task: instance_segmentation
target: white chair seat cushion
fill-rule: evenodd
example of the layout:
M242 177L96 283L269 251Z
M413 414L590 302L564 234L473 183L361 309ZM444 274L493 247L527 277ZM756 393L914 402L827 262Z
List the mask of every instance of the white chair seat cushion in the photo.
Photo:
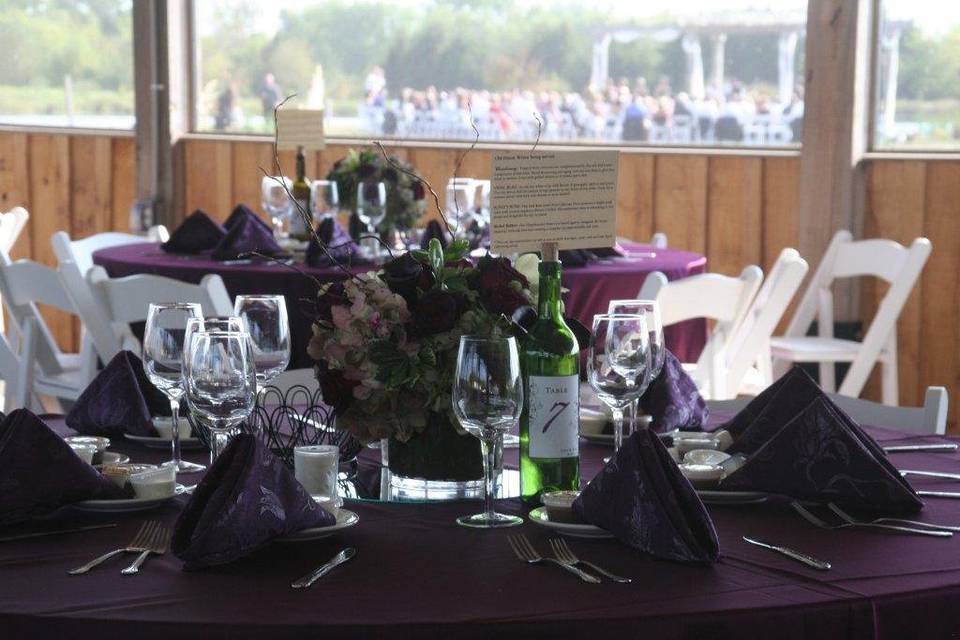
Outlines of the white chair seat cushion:
M781 359L796 362L852 362L857 356L862 343L849 340L811 336L785 337L770 338L771 352L774 359ZM879 359L884 361L886 354L882 349Z

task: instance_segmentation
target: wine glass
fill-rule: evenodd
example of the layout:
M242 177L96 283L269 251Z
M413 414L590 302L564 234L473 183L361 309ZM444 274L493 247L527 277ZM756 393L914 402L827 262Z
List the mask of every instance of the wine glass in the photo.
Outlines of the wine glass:
M243 323L243 329L250 337L256 373L257 392L286 369L290 361L291 354L290 331L285 299L283 295L238 295L235 300L234 313Z
M336 181L322 180L314 180L311 185L311 205L314 221L315 223L327 218L334 216L339 209L338 187Z
M642 383L648 376L650 356L650 346L649 332L644 316L620 314L616 315L595 315L593 322L593 339L587 356L588 381L600 400L610 407L614 420L614 450L619 450L623 440L623 409L639 396L646 385Z
M245 326L241 318L233 316L221 317L190 318L187 322L184 338L184 358L186 358L192 334L196 332L215 331L234 331L241 332L246 331Z
M522 524L522 518L494 512L493 500L500 471L496 461L502 461L502 435L518 422L524 401L517 345L514 338L482 338L463 336L460 340L452 396L453 409L458 421L467 432L480 439L484 468L484 513L457 518L457 523L463 526L477 528L509 527Z
M261 203L264 210L271 218L274 234L277 239L285 239L289 237L289 230L290 218L293 211L293 205L289 194L292 189L292 182L289 178L281 176L263 176L261 183Z
M216 460L243 421L248 419L254 407L256 382L250 337L246 332L228 331L199 331L192 334L184 364L184 379L187 402L192 412L210 432L211 465Z
M361 221L367 225L369 232L376 233L376 228L385 218L387 211L386 185L382 182L374 181L363 181L357 185L357 214ZM380 253L379 244L375 238L364 239L363 243L367 248L368 252L374 257L379 257Z
M621 314L640 315L645 318L650 336L650 349L651 355L649 373L646 377L646 383L637 382L643 385L640 394L640 398L661 372L665 357L664 335L658 303L654 300L632 299L634 300L611 300L608 306L608 314ZM639 396L626 410L625 415L629 423L635 428L636 420L639 416Z
M473 210L476 187L471 179L460 179L459 183L451 179L446 188L444 211L444 216L450 227L458 230L462 235L465 231L466 226L465 222L473 220Z
M183 393L182 369L184 344L186 326L189 320L202 318L201 305L194 303L162 303L149 305L143 343L143 355L144 367L150 381L167 395L170 402L172 417L172 462L177 472L195 472L204 470L205 466L181 460L180 452L179 429L179 403Z

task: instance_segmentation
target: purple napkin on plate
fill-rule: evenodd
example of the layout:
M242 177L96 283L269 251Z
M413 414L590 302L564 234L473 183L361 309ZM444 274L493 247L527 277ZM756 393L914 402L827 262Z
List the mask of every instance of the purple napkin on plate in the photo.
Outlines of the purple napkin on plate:
M313 267L326 267L332 265L334 260L348 265L359 261L359 247L350 236L336 221L333 217L328 217L319 223L316 230L316 235L323 241L327 248L326 253L317 242L315 237L311 237L306 254L306 263Z
M38 416L25 409L19 409L10 413L0 424L0 526L26 521L49 513L60 507L88 499L110 499L127 497L127 493L78 457L66 442L46 425Z
M719 559L719 543L714 526L702 502L689 482L682 474L657 436L648 430L640 430L631 435L611 460L583 490L573 504L574 511L583 520L609 531L626 544L658 558L688 563L713 563Z
M648 388L639 401L642 412L653 417L652 428L659 433L676 429L687 430L700 430L706 423L709 411L694 382L684 370L682 364L669 350L665 350L665 359L661 371Z
M436 238L440 243L442 248L446 248L448 245L447 237L443 227L438 220L434 219L428 222L426 227L420 244L424 248L428 247L430 240Z
M66 425L80 434L113 437L128 433L139 436L156 436L151 418L158 415L170 415L169 401L164 393L155 387L147 377L141 359L131 351L125 350L118 353L98 374L80 396L66 417Z
M166 242L160 246L164 251L172 253L196 253L213 249L226 236L226 230L201 210L197 209L181 223Z
M244 253L255 252L270 256L281 253L281 249L277 244L270 229L253 214L241 216L214 249L212 257L218 260L238 260Z
M233 210L224 223L224 228L228 231L244 219L249 218L255 221L272 233L272 229L270 225L256 214L251 208L244 204L238 204Z
M251 434L239 434L230 442L203 478L177 520L172 541L172 549L175 555L185 562L185 569L196 569L231 562L251 553L274 539L304 529L335 524L336 518L317 504L278 458Z
M764 491L794 498L836 503L851 508L915 513L924 504L911 486L888 460L881 447L823 392L807 374L798 368L794 368L751 403L728 424L735 443L728 451L748 453L748 457L744 465L721 481L721 489Z

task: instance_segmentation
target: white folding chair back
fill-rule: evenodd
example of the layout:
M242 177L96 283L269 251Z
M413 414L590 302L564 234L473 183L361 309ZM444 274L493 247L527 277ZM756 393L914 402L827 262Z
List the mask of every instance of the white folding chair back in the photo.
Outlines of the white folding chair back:
M834 362L850 362L851 366L839 389L840 395L859 396L874 365L879 361L882 369L882 397L885 404L898 405L898 391L896 324L898 317L933 248L928 238L916 238L908 248L891 240L877 239L853 241L849 231L839 231L835 235L811 281L784 336L771 339L771 349L778 371L783 371L793 362L820 362L820 385L827 391L835 391ZM888 282L890 286L861 342L833 338L833 299L832 284L838 278L874 276ZM817 336L806 336L807 330L816 318L818 331Z
M725 376L722 355L731 336L741 322L763 279L763 272L759 267L752 265L744 269L739 278L712 273L700 274L669 282L663 273L655 272L648 275L637 298L655 300L659 303L662 325L667 326L695 318L707 318L715 321L715 325L691 374L703 394L711 398L717 380Z
M143 274L111 279L102 267L94 266L87 275L94 302L100 305L108 319L122 348L140 352L141 346L130 328L130 323L146 321L149 304L174 301L199 303L205 316L233 316L233 304L219 275L207 274L198 285L160 276Z
M148 231L147 237L121 232L108 232L98 233L79 240L73 240L66 231L55 232L51 238L53 250L59 262L68 261L74 262L84 277L94 264L92 254L102 249L128 244L141 243L151 241L163 242L169 239L169 233L163 225L157 225Z
M655 232L652 236L650 241L650 245L655 248L662 249L666 249L668 246L668 239L666 234L661 232Z
M735 329L722 356L725 366L726 375L718 380L711 396L715 399L734 397L740 392L758 393L773 382L772 363L770 352L770 339L791 301L798 290L808 270L808 265L795 249L787 248L781 252L740 323ZM743 389L748 375L753 373L752 388Z
M66 260L59 263L59 274L63 286L73 303L77 314L83 323L85 334L102 361L106 363L119 351L123 349L122 337L113 327L111 319L103 305L99 295L94 293L90 284L73 261Z
M28 212L22 207L17 207L6 213L0 213L0 250L9 254L26 225L29 218ZM5 321L2 309L0 309L0 332L5 332Z
M271 381L268 386L276 388L281 394L286 394L291 388L299 386L304 387L312 393L318 388L319 384L315 372L313 368L302 368L298 369L290 369L285 371Z
M828 393L829 397L854 420L860 424L893 429L919 435L944 435L946 428L949 401L947 390L943 387L927 387L923 407L905 407L893 406L838 394ZM733 414L743 409L753 398L749 396L724 400L707 400L709 411Z

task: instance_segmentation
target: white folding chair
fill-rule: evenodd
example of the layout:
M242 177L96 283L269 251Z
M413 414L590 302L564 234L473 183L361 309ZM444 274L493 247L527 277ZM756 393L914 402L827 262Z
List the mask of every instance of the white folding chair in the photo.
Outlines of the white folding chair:
M879 361L882 369L882 399L885 404L898 405L897 343L896 328L897 319L933 247L927 238L916 238L909 248L890 240L878 239L853 241L850 232L843 230L835 234L784 335L771 339L771 351L778 371L783 371L793 362L820 362L820 385L828 392L836 391L834 362L850 362L851 366L839 389L841 395L859 397L874 365ZM861 342L833 338L833 295L831 287L835 279L874 276L887 282L890 286ZM805 335L815 318L817 322L818 336Z
M54 252L59 262L71 261L76 264L82 274L86 274L94 264L92 256L97 250L128 244L141 243L150 241L157 242L164 242L170 237L167 229L162 225L157 225L149 229L146 237L123 232L108 232L98 233L79 240L73 240L66 231L57 231L51 238L51 244Z
M947 390L943 387L933 386L927 388L923 407L907 407L893 406L829 392L827 395L856 422L867 425L893 429L919 435L944 435L946 427L949 399ZM733 414L743 409L753 398L748 396L734 399L720 400L707 400L709 411Z
M666 249L668 246L668 239L666 234L661 232L655 232L652 236L650 241L650 245L655 248L662 249Z
M721 357L726 375L717 379L712 395L714 399L735 397L739 393L757 394L773 382L772 361L770 350L770 339L791 301L798 290L808 270L808 265L795 249L787 248L781 252L747 311L742 321L735 329Z
M9 254L26 225L29 218L29 213L22 207L16 207L10 211L5 213L0 213L0 249ZM0 309L0 332L5 332L5 321L1 306Z
M268 386L276 388L282 394L286 394L292 387L303 386L312 393L318 388L319 384L315 372L313 368L301 368L297 369L288 369L269 382Z
M687 367L702 393L711 398L717 381L725 377L722 355L733 332L741 322L763 279L762 270L754 264L745 268L739 278L712 273L700 274L670 282L662 272L654 272L648 275L638 295L639 299L656 300L659 304L663 327L696 318L705 318L717 321L696 364Z
M115 348L124 348L139 353L142 347L130 327L131 323L146 321L149 304L174 301L199 303L205 316L233 316L233 304L219 274L206 274L199 284L192 284L165 277L147 274L132 275L112 280L101 266L95 266L86 274L94 304L99 305L114 331L116 338L114 342ZM101 357L112 358L116 351L110 354L101 354Z

